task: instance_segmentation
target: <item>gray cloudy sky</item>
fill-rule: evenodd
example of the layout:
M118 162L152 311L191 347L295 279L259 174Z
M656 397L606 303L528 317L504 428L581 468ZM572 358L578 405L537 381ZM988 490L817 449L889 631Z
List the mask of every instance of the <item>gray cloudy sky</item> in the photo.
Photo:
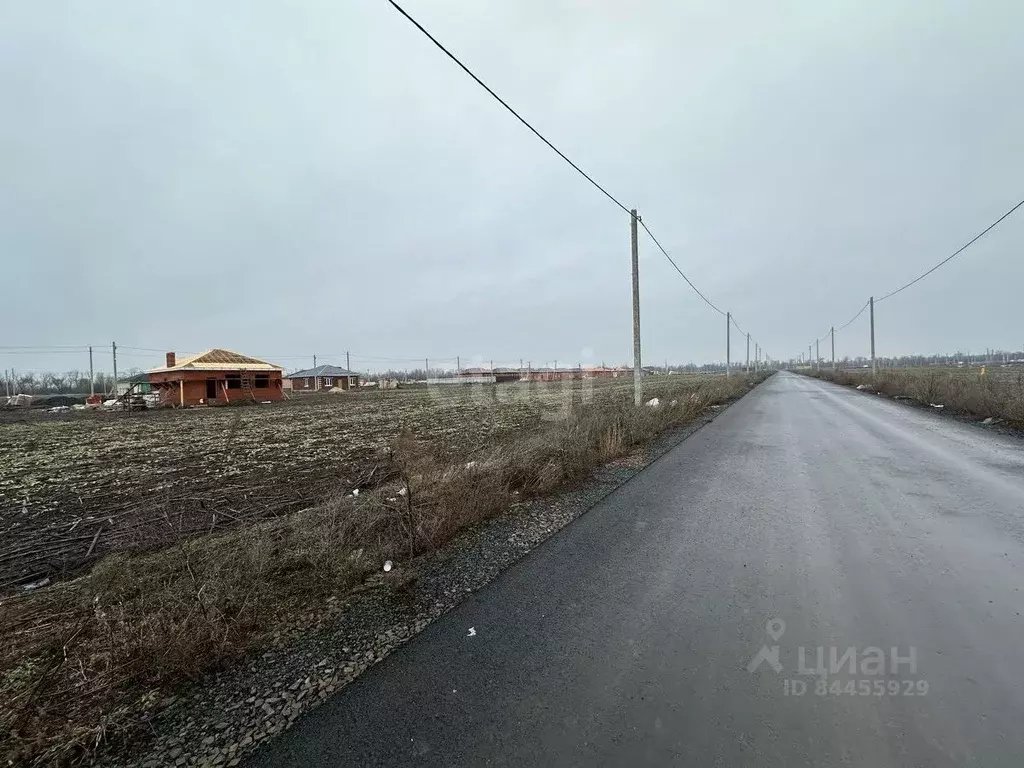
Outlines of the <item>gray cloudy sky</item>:
M0 222L2 345L108 344L189 352L219 345L298 367L304 354L343 364L339 350L372 357L551 362L623 362L631 358L628 218L518 124L382 0L274 2L0 0ZM948 254L1024 196L1023 4L1019 0L730 2L551 0L406 0L405 7L564 151L643 217L692 280L778 358L794 355L817 335L848 320L872 293L882 295ZM942 270L877 309L879 354L1022 346L1024 211ZM703 361L724 358L724 321L693 294L648 240L640 240L644 361ZM836 339L839 354L867 353L866 315ZM0 367L75 368L69 356L6 356ZM121 367L157 365L160 355L127 352ZM356 369L387 364L354 356Z

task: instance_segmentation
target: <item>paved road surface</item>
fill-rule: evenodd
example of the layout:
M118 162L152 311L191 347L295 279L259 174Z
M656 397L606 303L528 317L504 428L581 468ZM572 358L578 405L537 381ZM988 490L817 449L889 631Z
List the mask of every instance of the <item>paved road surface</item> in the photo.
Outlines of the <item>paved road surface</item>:
M404 765L981 766L1024 767L1024 443L855 391L781 372L374 669L258 754L254 766ZM826 695L816 695L817 676L799 673L801 647L806 668L815 667L819 646L828 668L830 649L857 651L857 672L828 675ZM778 646L779 673L765 660L753 674L747 668L763 646ZM874 647L883 649L889 666L895 645L897 673L878 676ZM804 696L786 695L786 680L807 682ZM782 635L770 640L767 622L784 621ZM914 647L916 670L906 659Z

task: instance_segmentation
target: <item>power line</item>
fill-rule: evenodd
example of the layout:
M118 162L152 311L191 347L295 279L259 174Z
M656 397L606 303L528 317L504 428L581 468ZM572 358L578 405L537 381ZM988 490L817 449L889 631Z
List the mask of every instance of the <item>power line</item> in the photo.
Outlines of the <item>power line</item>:
M77 350L87 350L89 345L7 345L5 346L0 346L0 350L26 350L30 351L39 350L66 350L70 351Z
M866 302L857 313L849 320L840 327L835 330L840 332L853 323L865 310L869 306L870 302Z
M922 274L907 283L876 300L876 303L891 297L910 287L941 267L963 252L1013 213L1024 204L1024 198L991 224L959 249L932 267Z
M518 120L589 182L625 212L630 214L630 209L618 200L546 138L464 64L459 59L393 0L387 0L396 10L410 22L454 62L479 85L483 88Z
M875 304L898 294L926 277L965 251L976 242L1024 205L1024 198L964 245L917 277L896 289L875 300ZM835 330L840 332L853 323L869 306L869 300L861 308L851 319ZM824 340L824 336L817 341Z
M632 216L631 210L569 158L466 66L462 61L429 32L394 0L386 1L421 32L437 47L520 122L591 184L622 210ZM682 271L644 222L639 220L643 228L675 269L701 299L721 315L727 314L709 300Z
M705 296L681 270L666 250L657 239L642 219L640 219L640 224L656 245L680 275L701 299L717 312L722 315L726 315L726 313L720 309Z

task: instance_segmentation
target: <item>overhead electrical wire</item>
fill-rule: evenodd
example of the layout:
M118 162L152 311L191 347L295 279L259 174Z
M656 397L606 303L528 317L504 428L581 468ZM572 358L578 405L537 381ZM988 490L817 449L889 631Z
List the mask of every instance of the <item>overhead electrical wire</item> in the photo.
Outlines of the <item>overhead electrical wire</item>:
M679 274L702 300L710 307L723 316L728 314L720 309L706 297L682 271L666 250L654 235L643 220L639 219L641 226Z
M545 137L464 64L450 51L397 3L392 0L387 0L395 9L429 39L479 85L484 89L518 120L595 187L625 212L630 214L630 209L618 200Z
M915 284L935 271L962 253L1022 206L1024 206L1024 199L1018 202L1009 210L960 248L944 259L911 281L875 300L876 303L892 297Z
M416 28L530 131L612 202L626 213L632 215L632 211L561 151L474 73L453 53L428 31L394 0L386 1ZM640 224L673 267L700 298L719 314L726 316L726 312L720 309L706 297L684 273L657 239L646 223L637 217Z
M869 307L870 301L866 302L854 316L840 327L835 330L842 331L858 319L861 314Z
M876 304L896 295L922 280L964 252L971 246L983 237L1024 205L1024 198L1012 207L970 240L951 254L918 276L892 291L874 300ZM850 320L835 329L837 332L843 330L856 321L871 304L869 299ZM822 336L818 341L825 340Z

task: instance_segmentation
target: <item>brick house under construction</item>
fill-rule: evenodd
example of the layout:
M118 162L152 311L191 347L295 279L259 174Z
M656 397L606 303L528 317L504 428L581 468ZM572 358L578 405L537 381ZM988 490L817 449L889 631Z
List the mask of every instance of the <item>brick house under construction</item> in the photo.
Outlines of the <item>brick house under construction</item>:
M163 404L178 406L226 404L238 400L268 401L282 399L282 367L224 349L212 349L177 362L174 352L167 352L164 366L146 371L153 392L159 394Z

